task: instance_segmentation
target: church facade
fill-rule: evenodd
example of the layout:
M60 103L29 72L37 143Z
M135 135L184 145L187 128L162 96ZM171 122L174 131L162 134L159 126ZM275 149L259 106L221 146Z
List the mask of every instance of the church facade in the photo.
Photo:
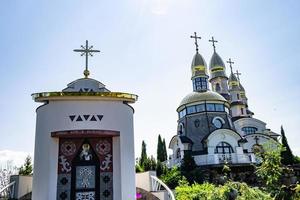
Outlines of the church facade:
M232 62L230 58L228 62L231 69L229 77L227 76L225 63L216 51L214 38L208 41L213 42L214 51L208 67L204 59L200 54L198 48L197 39L201 39L196 35L191 37L195 39L196 49L196 53L193 58L191 67L193 91L185 96L180 103L177 109L178 115L178 121L177 134L170 140L169 147L173 152L169 159L166 163L168 167L179 166L186 153L190 153L198 166L218 166L227 163L231 165L247 165L258 162L255 156L255 151L262 151L262 145L268 141L272 144L276 144L278 135L266 127L266 123L253 117L254 113L249 109L247 96L239 78L239 72L234 73L232 69Z

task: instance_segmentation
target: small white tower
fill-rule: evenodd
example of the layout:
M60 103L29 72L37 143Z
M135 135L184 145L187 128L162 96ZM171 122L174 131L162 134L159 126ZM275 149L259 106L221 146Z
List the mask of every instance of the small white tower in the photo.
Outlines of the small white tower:
M34 101L44 103L36 109L37 116L35 144L33 186L32 200L72 200L91 199L120 200L135 199L135 168L134 145L133 120L134 109L128 103L133 103L137 100L137 96L132 94L117 92L110 92L103 84L96 80L88 78L89 74L87 62L88 56L97 51L91 49L86 41L86 46L81 50L77 50L86 56L86 68L84 72L85 77L71 82L65 89L60 92L46 92L32 94Z
M230 98L230 103L232 120L234 121L242 117L248 117L246 105L244 102L244 100L241 96L241 88L240 90L239 82L237 78L233 72L232 68L232 64L234 64L235 63L231 61L231 59L229 59L229 61L226 62L230 64L231 72L228 82L229 86Z

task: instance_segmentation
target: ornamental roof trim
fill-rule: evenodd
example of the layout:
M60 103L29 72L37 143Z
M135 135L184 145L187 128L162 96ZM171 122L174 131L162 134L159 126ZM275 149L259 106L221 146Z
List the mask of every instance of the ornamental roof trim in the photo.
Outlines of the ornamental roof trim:
M35 93L31 95L34 101L37 102L45 102L51 100L93 100L97 99L98 100L119 101L125 101L129 103L133 103L137 101L138 100L138 96L134 94L119 92L42 92L40 93Z

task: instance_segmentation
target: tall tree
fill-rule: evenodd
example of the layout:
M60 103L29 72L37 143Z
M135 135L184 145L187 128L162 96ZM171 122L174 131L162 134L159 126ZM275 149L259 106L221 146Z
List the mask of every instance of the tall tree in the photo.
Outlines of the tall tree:
M25 163L20 167L19 171L19 175L32 175L33 171L32 160L30 156L27 156L25 160Z
M164 160L163 144L160 134L159 133L158 137L157 148L157 161L163 162Z
M168 159L168 157L167 152L165 139L163 139L163 151L164 157L164 161Z
M146 145L145 141L142 141L142 150L141 154L140 163L139 163L141 167L143 167L148 158L146 150Z
M294 157L290 148L288 144L287 137L286 139L284 128L283 130L283 126L281 126L282 145L284 149L281 153L282 163L282 164L286 165L290 165L294 163Z

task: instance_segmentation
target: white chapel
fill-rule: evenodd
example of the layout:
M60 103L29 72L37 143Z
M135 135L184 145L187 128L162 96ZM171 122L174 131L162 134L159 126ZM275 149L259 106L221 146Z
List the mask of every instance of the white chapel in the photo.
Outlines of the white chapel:
M76 80L68 84L66 88L61 91L55 92L46 92L36 93L32 95L35 102L42 103L36 110L36 129L34 159L34 168L32 200L38 200L121 200L135 199L136 190L135 183L135 168L134 145L133 118L134 110L131 104L137 100L137 95L119 92L112 92L102 83L89 77L88 62L88 56L99 51L93 50L86 40L86 45L74 51L82 53L86 58L86 68L84 72L84 77Z

